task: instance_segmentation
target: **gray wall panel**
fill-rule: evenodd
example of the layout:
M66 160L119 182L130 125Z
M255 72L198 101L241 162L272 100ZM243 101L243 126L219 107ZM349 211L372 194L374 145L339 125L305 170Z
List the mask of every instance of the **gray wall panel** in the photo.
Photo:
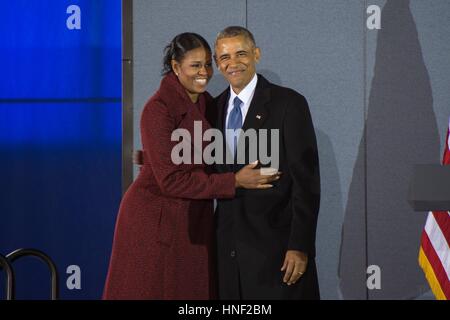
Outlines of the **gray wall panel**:
M445 148L447 129L449 125L450 107L450 54L450 42L446 40L450 38L450 3L446 0L423 1L415 0L410 2L410 7L416 24L422 49L423 58L429 74L432 89L433 103L433 107L436 119L440 141L439 145L440 149L440 160ZM419 299L433 299L434 297L429 290L427 293L419 297ZM423 291L429 289L429 285L424 285ZM422 273L421 278L425 277Z
M419 40L417 27L408 0L388 0L382 10L382 28L377 35L373 73L368 100L367 121L367 195L368 261L369 265L377 265L381 268L382 286L381 290L370 290L369 295L370 299L408 299L416 297L428 289L422 273L417 263L420 235L424 225L425 215L413 212L406 200L412 165L418 163L437 163L440 157L439 135L433 105L432 91L429 73L422 54L422 45Z
M433 107L436 117L440 139L440 155L443 154L450 113L450 43L450 2L447 0L440 0L426 1L414 0L409 4L415 21L419 35L419 40L421 44L423 56L429 75L432 89L433 103Z
M369 262L380 265L382 272L382 290L370 291L370 298L413 298L430 289L418 265L417 258L420 243L420 237L426 217L426 213L415 213L404 202L412 165L418 163L436 163L441 161L448 124L450 94L448 88L450 80L450 58L448 54L450 45L447 40L450 33L450 3L444 0L430 1L408 0L396 1L373 1L383 9L382 30L370 34L368 43L368 74L372 75L368 89L372 94L368 104L368 130L369 134L368 147L368 178Z
M254 33L256 40L262 51L262 59L258 67L260 72L276 83L292 88L305 95L309 102L317 134L321 169L322 200L318 226L317 241L319 279L322 299L339 298L338 285L338 271L341 230L348 191L358 150L357 142L361 138L364 118L363 99L364 95L363 78L363 6L361 1L274 1L248 0L248 28ZM356 262L352 258L352 264L342 266L354 272ZM361 227L361 218L357 216L351 221ZM363 188L362 176L354 180ZM365 234L356 234L357 239L362 238ZM358 203L363 206L362 194ZM360 269L364 267L361 260ZM358 240L351 243L358 244Z

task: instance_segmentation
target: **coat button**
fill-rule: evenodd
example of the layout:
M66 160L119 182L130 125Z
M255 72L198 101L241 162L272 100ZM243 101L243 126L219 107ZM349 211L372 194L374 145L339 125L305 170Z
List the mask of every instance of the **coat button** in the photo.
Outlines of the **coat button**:
M231 250L230 256L234 258L236 254L237 253L233 250L232 252Z

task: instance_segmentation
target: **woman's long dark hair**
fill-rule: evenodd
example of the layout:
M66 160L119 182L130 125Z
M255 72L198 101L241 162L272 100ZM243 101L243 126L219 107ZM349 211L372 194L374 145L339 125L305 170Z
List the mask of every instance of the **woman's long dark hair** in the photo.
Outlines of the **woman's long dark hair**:
M187 52L194 49L202 47L211 53L211 49L207 41L203 37L198 34L194 33L187 32L176 35L173 39L164 49L163 68L161 73L163 76L167 74L172 71L171 61L175 60L180 63L184 57Z

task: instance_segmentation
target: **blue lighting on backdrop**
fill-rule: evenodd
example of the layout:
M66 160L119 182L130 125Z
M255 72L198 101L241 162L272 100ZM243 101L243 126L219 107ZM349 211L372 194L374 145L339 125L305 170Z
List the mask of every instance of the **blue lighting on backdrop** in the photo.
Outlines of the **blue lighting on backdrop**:
M61 277L61 299L96 299L101 297L110 252L114 223L121 195L121 0L42 0L38 1L20 0L10 1L0 0L0 23L1 36L0 47L1 78L0 87L0 253L4 254L21 247L34 247L47 253L55 260ZM31 258L16 262L17 298L44 299L49 296L48 271ZM81 288L69 288L65 282L71 276L65 272L69 265L78 265L81 271ZM0 282L5 279L1 273Z
M0 83L0 97L2 104L0 143L5 144L36 141L37 143L66 142L66 138L73 143L78 134L81 141L90 133L84 131L99 125L89 118L96 117L97 121L104 122L101 126L105 131L120 133L120 121L106 121L105 118L118 117L109 112L114 109L119 109L121 92L121 8L119 0L109 1L105 0L65 1L56 0L36 1L22 0L18 1L5 1L0 12L0 27L3 33L0 50L3 79ZM71 16L66 10L73 3L80 8L80 29L68 29L67 21ZM108 108L85 107L82 103L91 100L117 104ZM104 133L113 140L118 140L117 134ZM69 107L63 102L72 102ZM93 113L89 115L91 108ZM45 135L45 141L41 140Z

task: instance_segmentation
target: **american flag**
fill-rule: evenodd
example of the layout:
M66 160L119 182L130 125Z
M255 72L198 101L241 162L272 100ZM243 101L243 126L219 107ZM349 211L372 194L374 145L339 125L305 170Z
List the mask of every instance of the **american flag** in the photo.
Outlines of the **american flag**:
M436 298L440 300L450 300L450 212L446 211L433 211L429 213L421 238L421 245L419 253L419 264L423 270L427 280ZM443 159L443 165L450 165L450 142L449 138L450 130L450 120Z

